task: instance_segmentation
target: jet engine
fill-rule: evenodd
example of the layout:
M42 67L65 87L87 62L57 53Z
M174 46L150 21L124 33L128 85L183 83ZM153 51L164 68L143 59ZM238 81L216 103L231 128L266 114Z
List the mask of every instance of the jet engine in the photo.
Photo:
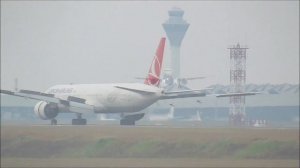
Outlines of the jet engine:
M167 90L177 89L179 88L184 89L188 88L186 86L188 82L189 81L185 78L173 78L171 75L165 74L162 80L161 87Z
M179 79L177 79L177 81L178 87L185 86L186 86L188 82L187 79L183 78Z
M34 110L35 114L40 118L44 120L51 119L55 118L58 114L59 110L58 105L54 103L48 103L44 101L41 101L39 102L35 105Z
M167 89L171 88L174 84L174 80L172 76L167 74L164 74L163 78L161 82L161 87Z

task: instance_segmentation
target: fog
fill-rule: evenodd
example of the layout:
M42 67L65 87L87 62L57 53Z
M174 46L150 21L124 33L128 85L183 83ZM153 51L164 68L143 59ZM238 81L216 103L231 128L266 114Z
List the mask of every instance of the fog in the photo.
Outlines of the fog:
M210 2L203 1L175 2L170 1L164 2L130 1L124 2L116 1L112 2L104 1L46 1L1 1L1 88L6 89L14 89L14 78L19 78L19 88L43 91L54 84L81 83L139 82L135 77L142 77L146 75L160 38L166 36L161 24L168 19L168 10L175 6L185 10L183 18L191 24L182 43L181 52L181 77L208 76L205 80L196 81L190 84L193 88L198 88L208 86L212 84L229 84L229 46L238 43L249 46L247 62L247 83L271 83L275 84L282 83L299 83L299 1L284 1L244 2L240 1ZM169 43L167 42L165 66L169 66Z

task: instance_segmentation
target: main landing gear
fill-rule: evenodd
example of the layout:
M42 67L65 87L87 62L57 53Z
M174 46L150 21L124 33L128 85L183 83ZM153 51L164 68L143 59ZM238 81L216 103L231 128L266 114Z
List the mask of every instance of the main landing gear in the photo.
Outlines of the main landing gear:
M87 120L82 118L82 114L80 113L76 113L77 117L76 119L72 119L72 125L86 125L87 124Z
M135 120L123 119L120 120L120 125L135 125Z
M78 113L76 113L77 118L76 119L72 119L72 125L86 125L87 124L87 120L82 118L82 114ZM54 117L52 120L51 118L51 123L49 124L53 125L57 125L57 121Z
M131 126L135 125L135 121L139 120L144 117L145 114L144 113L140 113L138 114L123 116L121 120L120 121L120 125L131 125Z

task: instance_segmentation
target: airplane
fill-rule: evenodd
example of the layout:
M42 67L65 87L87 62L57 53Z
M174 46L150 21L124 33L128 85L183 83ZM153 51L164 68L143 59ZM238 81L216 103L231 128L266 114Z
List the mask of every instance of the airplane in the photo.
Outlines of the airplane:
M166 91L163 88L159 87L160 81L160 76L162 67L165 43L165 36L160 41L146 78L143 83L121 83L99 84L72 84L56 85L48 89L44 92L40 92L29 90L12 91L6 90L1 90L0 92L4 94L21 97L38 100L40 101L35 105L34 110L35 114L41 119L46 120L51 120L52 125L57 125L57 120L55 119L59 113L76 113L76 118L72 120L72 125L86 125L88 121L81 116L88 113L97 113L95 114L104 113L104 114L111 113L121 113L120 125L135 125L136 121L144 117L145 113L141 112L141 111L159 100L166 99L193 97L199 97L206 96L206 89L194 90ZM220 96L249 95L254 95L254 93L232 93L230 94Z

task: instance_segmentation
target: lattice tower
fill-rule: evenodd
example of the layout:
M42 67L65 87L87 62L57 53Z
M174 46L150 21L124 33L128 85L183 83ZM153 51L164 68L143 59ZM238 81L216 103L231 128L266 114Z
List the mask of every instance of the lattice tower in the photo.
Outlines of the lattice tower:
M230 92L235 93L240 93L245 92L246 74L246 50L249 48L241 47L238 43L237 45L230 48ZM242 125L245 121L245 96L233 96L231 97L230 98L230 107L229 114L230 118L229 119L231 124L236 125Z

